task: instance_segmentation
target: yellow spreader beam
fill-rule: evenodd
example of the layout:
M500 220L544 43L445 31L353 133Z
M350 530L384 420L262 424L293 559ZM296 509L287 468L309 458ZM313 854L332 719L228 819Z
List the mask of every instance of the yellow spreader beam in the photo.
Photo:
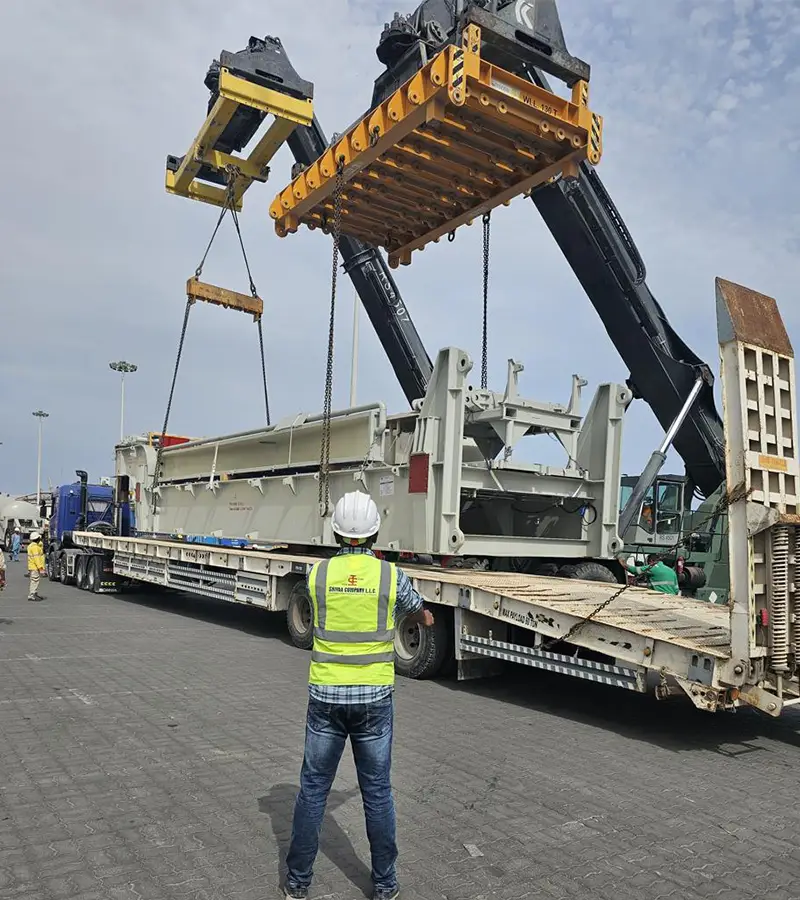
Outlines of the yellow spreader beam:
M198 178L203 168L217 172L224 183L229 172L234 171L233 202L236 209L240 210L244 193L254 181L267 181L269 162L298 125L310 125L313 119L313 100L300 99L243 79L222 67L219 80L219 95L192 145L174 170L168 165L166 173L166 189L168 193L195 199L221 207L227 202L227 188L213 185ZM250 107L275 117L271 125L246 158L215 150L215 145L241 106Z
M342 166L342 232L387 249L391 267L410 263L412 252L558 175L575 174L581 161L599 162L602 152L602 118L588 109L588 83L576 82L570 102L482 60L480 28L470 24L463 32L461 46L447 47L391 96L361 120L277 196L269 208L278 235L283 237L300 227L332 229L338 166Z
M260 319L263 313L263 302L261 297L248 295L199 281L196 277L190 277L187 282L187 297L192 301L200 301L227 308L234 309L253 315L255 321Z

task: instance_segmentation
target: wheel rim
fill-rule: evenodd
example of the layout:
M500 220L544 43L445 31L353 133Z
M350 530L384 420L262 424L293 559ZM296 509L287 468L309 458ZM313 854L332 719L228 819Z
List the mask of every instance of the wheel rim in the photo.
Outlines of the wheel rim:
M312 625L311 603L307 598L303 597L294 603L292 609L292 625L296 632L305 635L311 631Z
M401 622L395 633L395 651L398 657L408 661L412 660L418 655L421 641L419 624L405 624Z

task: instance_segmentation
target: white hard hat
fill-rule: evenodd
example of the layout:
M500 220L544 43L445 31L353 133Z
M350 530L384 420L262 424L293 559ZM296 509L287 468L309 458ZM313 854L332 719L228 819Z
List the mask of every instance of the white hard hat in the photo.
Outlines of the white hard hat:
M35 531L31 533L30 538L32 541L36 541L40 539L41 536L39 532Z
M344 538L355 539L365 539L377 534L381 524L381 519L376 504L368 494L361 492L351 492L343 496L336 504L332 519L332 528L335 533Z
M20 530L21 530L19 526L15 526L14 531L16 532L20 532Z

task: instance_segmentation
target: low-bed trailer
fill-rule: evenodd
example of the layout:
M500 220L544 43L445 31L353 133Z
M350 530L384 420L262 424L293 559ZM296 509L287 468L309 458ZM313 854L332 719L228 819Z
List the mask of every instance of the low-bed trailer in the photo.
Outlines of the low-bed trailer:
M729 604L719 605L622 585L496 571L430 566L404 567L427 602L443 611L432 630L399 626L396 642L398 670L415 678L436 675L453 655L461 679L485 674L500 661L509 661L640 692L654 688L658 698L686 694L698 708L714 711L748 704L777 717L785 707L800 703L800 580L796 576L800 552L800 521L797 498L800 464L798 460L794 355L775 300L718 279L717 312L725 416L731 592ZM305 577L313 564L330 549L301 553L264 544L265 549L197 545L182 538L75 534L75 543L95 558L85 568L84 589L116 590L120 579L162 586L194 594L286 612L289 631L298 646L308 646L310 635ZM265 489L258 478L249 483L254 499ZM285 476L282 485L292 493L298 488L293 476ZM617 539L605 528L606 552ZM618 493L618 483L603 496ZM153 503L163 502L155 490Z

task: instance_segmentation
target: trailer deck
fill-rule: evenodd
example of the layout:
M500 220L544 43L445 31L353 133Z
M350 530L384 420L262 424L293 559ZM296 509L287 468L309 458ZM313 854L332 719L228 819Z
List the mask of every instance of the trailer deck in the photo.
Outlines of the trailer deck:
M687 692L698 707L711 710L728 704L719 669L730 657L730 607L620 585L501 572L410 565L403 567L426 602L453 610L455 655L460 679L490 675L498 661L512 662L643 692L651 688L650 670L666 691L668 678L673 688ZM294 586L304 579L320 556L281 550L232 549L154 538L126 538L86 533L74 535L80 546L113 553L113 573L121 577L276 612L287 610Z
M552 577L428 566L403 565L416 588L428 601L468 609L470 602L482 607L489 603L497 618L522 626L533 617L541 626L548 627L541 617L545 611L573 620L584 619L624 586L619 585ZM115 552L116 573L178 588L156 561L170 561L174 576L185 565L211 567L241 573L240 584L230 583L236 594L228 599L249 604L255 602L248 594L248 575L260 574L277 576L307 574L320 557L307 554L203 547L182 542L144 538L120 538L84 533L76 536L83 545ZM645 638L673 643L687 649L727 658L730 643L729 608L685 597L664 595L644 588L628 587L610 606L592 618L592 624L628 632ZM519 617L512 612L517 603L525 606L531 614ZM267 596L263 604L272 611L280 610ZM563 633L552 627L550 637L557 638Z
M727 605L711 604L685 597L661 594L648 589L629 587L605 609L591 619L594 623L660 641L667 641L686 648L724 658L729 657L730 641L730 611ZM514 601L577 619L586 619L601 604L620 591L621 585L509 573L431 569L420 570L416 567L408 567L408 573L418 582L438 582L495 596L499 603L498 616L503 617L504 601ZM422 593L430 593L423 585L417 584Z

